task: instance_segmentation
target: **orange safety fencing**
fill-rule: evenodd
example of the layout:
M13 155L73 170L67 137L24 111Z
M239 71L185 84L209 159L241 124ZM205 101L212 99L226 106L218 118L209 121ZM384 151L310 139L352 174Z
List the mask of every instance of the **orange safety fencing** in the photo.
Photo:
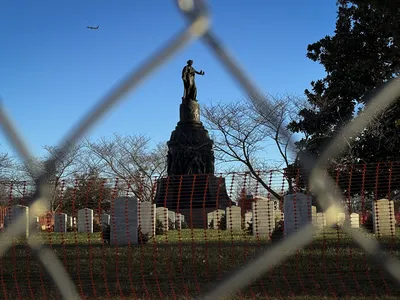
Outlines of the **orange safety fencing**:
M273 170L250 173L231 173L212 175L192 175L135 180L93 178L88 180L64 179L54 189L49 207L52 211L43 216L32 216L29 210L29 182L2 182L3 190L7 190L0 199L0 227L5 228L18 216L37 218L36 228L28 228L22 237L14 238L12 248L0 260L0 294L2 299L56 299L60 297L40 263L33 259L25 240L35 230L40 233L33 237L50 246L60 259L79 290L82 299L122 298L143 299L189 299L203 291L208 284L218 281L236 267L244 265L262 250L291 235L310 222L321 229L309 246L292 254L290 258L236 294L238 299L281 299L293 296L342 299L348 297L359 297L363 299L386 296L396 298L400 297L399 287L383 271L382 267L371 263L366 255L341 228L346 221L356 230L364 229L367 235L375 235L384 249L399 258L400 188L400 162L343 166L329 170L345 200L346 210L333 216L321 211L300 170ZM326 226L327 218L335 217L335 226Z

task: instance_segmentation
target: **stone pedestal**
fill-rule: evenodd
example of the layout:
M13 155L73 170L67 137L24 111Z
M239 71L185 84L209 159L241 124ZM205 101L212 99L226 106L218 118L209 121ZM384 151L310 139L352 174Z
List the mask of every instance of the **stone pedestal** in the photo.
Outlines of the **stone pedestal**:
M180 119L168 142L167 168L168 178L159 178L154 203L159 207L164 207L177 213L181 213L189 226L193 225L196 228L207 228L207 213L219 209L224 209L230 206L230 200L227 193L225 183L225 179L214 176L214 165L213 142L210 138L208 132L204 127L200 120L200 107L197 100L183 98L180 107Z
M188 99L183 99L180 108L180 119L167 144L168 146L168 154L167 159L168 167L167 172L169 176L179 175L202 174L214 174L214 165L213 142L210 138L208 132L200 121L200 108L197 101Z
M188 220L193 221L193 228L204 228L207 218L207 213L219 209L224 209L230 206L230 200L227 193L224 178L220 178L213 175L200 174L196 175L192 175L172 176L159 179L154 203L158 206L165 207L172 211L181 213L190 227ZM190 215L192 209L192 216Z
M180 122L177 124L190 123L198 123L199 125L203 124L200 121L200 107L197 101L189 99L182 99L182 103L180 106Z

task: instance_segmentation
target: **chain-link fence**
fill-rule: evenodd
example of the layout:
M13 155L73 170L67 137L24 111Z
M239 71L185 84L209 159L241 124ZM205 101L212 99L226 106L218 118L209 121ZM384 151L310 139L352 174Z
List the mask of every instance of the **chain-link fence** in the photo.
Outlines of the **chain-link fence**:
M222 63L227 71L248 94L250 100L267 114L273 116L272 107L255 86L251 78L230 54L212 30L208 8L204 0L178 0L177 4L188 23L185 29L152 55L136 70L129 74L97 104L64 140L65 142L60 148L57 159L62 159L70 149L71 145L78 141L90 127L94 126L109 109L135 88L154 71L191 41L198 38L203 40L210 50ZM398 78L393 80L371 97L363 114L344 128L340 137L335 138L317 160L310 157L303 158L303 169L310 181L309 185L312 191L317 197L318 203L327 216L327 226L334 225L334 216L345 210L343 197L335 191L335 181L325 173L324 168L327 158L337 157L346 146L344 142L357 135L369 122L374 117L380 114L392 103L400 97L400 83ZM257 257L235 272L227 275L221 280L210 286L208 292L202 294L198 299L218 299L223 296L232 295L284 261L290 258L295 251L308 245L320 229L310 223L295 234L291 235L270 247ZM31 155L2 105L0 111L0 121L4 132L27 166L36 174L36 191L28 206L34 215L43 215L48 194L47 181L48 175L54 173L56 159L52 157L46 162L46 173L39 174L30 164ZM43 267L58 288L64 299L80 299L78 290L53 250L43 245L34 235L30 235L28 242L34 256L42 263ZM377 240L361 231L352 229L350 224L344 223L343 230L383 268L396 282L400 283L400 262L382 251ZM24 220L20 218L5 230L8 236L18 236L24 232ZM12 240L2 235L0 239L0 257L3 257L12 245ZM288 134L283 129L280 133L283 138L290 139ZM290 149L295 152L293 142L289 141ZM30 219L29 226L33 226L35 219ZM277 121L271 117L271 122Z

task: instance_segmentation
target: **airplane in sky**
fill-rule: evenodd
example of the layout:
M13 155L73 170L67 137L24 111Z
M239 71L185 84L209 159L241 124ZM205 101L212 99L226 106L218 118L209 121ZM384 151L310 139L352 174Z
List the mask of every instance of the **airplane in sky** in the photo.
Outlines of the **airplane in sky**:
M87 26L88 30L89 29L97 30L99 27L100 26L95 27L91 26Z

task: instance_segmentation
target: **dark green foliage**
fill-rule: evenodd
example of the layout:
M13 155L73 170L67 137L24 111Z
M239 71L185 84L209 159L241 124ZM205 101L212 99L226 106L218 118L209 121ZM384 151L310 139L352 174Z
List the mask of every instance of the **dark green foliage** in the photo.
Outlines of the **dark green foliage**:
M220 218L219 224L217 225L220 230L226 230L226 216L224 213Z
M210 229L214 229L214 219L212 219L208 225L209 230Z
M93 221L93 232L100 232L102 229L102 227L99 222L95 219Z
M173 221L172 223L172 220L168 218L168 226L169 230L173 230L175 228L174 224L175 225Z
M189 227L187 223L186 222L182 222L181 224L181 228L184 229L188 229Z
M373 231L373 218L372 214L369 214L366 220L364 221L366 222L362 225L368 232L372 233Z
M100 205L102 210L106 212L110 210L110 201L113 197L113 192L112 185L108 184L104 184L104 179L100 177L96 173L88 175L82 175L77 177L77 185L72 184L68 185L64 188L64 194L62 206L62 211L72 216L74 210L77 211L81 209L86 208L99 209L99 200L101 200Z
M111 226L109 224L105 223L103 223L103 227L102 236L103 240L106 244L110 244L110 238L111 230L110 232Z
M220 220L216 227L220 230L226 230L226 217L224 213L220 218ZM209 227L207 228L211 229L214 229L214 219L212 219L208 225Z
M149 235L146 233L147 234L143 234L141 230L141 226L138 226L138 243L141 244L146 244L150 239Z
M163 235L164 233L164 226L162 221L157 218L156 221L156 235Z
M283 238L283 231L284 221L280 220L281 221L276 222L275 228L271 235L271 240L274 241L281 240L279 239ZM251 235L253 235L253 222L247 222L248 226L248 228L246 228L246 234Z
M276 221L276 225L274 230L271 235L271 240L273 241L277 241L283 238L284 234L284 222L285 221L281 220L277 222Z
M103 227L102 236L104 243L110 245L110 241L111 227L109 224L105 223L103 223ZM140 225L138 228L138 242L139 244L143 244L147 243L150 239L149 235L147 234L143 234L141 231Z
M307 52L308 58L323 65L326 71L326 77L311 83L312 89L305 92L310 107L300 110L301 121L292 121L288 127L291 131L303 133L305 137L296 144L300 152L306 150L314 156L319 156L331 139L339 133L346 123L354 119L357 114L363 113L363 106L369 103L367 95L387 82L400 74L400 11L393 8L389 1L347 0L339 0L338 5L338 15L334 35L325 37L312 44L308 45ZM361 162L396 161L400 160L400 126L396 125L400 115L400 101L397 101L366 128L358 141L349 148L345 150L340 158L330 161L332 167L340 165ZM291 179L296 177L295 171L298 164L294 164L289 170ZM357 176L362 176L362 164L353 172ZM361 185L352 190L356 193L361 189ZM375 188L372 185L364 187L371 190ZM303 178L302 187L306 183ZM375 170L370 170L372 175Z
M181 229L186 229L188 228L188 224L185 222L181 221ZM179 227L179 222L177 219L175 222L175 229L178 229Z
M245 232L249 235L253 235L253 222L247 222L248 227L246 228Z

